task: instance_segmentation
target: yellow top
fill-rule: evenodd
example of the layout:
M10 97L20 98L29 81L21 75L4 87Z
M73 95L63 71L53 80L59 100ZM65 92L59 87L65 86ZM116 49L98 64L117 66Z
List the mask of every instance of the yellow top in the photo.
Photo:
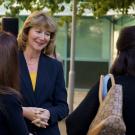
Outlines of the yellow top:
M33 92L35 90L36 82L37 73L35 72L30 72L31 82L32 82Z

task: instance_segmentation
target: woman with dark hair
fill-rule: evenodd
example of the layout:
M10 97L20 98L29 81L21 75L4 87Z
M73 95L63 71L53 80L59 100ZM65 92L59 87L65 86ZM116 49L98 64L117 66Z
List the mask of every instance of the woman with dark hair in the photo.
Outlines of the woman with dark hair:
M30 132L36 135L61 135L58 126L58 122L64 118L68 115L67 92L65 86L64 76L63 71L62 63L57 60L48 56L52 54L54 48L55 42L56 32L57 28L54 20L43 11L36 11L29 15L25 21L21 31L18 36L19 50L19 68L20 66L21 91L23 98L23 114L27 123Z
M129 26L131 27L127 27L121 30L119 37L117 41L117 56L111 68L110 72L115 75L124 75L126 74L135 75L135 26Z
M117 41L117 56L110 70L110 72L114 75L116 83L122 85L123 89L123 116L126 127L126 135L131 135L134 133L135 113L135 106L132 104L135 103L135 26L130 26L122 29L120 33L119 37ZM97 112L99 106L98 93L99 85L99 81L95 86L94 85L90 91L89 91L87 95L77 108L72 112L66 120L66 124L67 132L68 135L86 135L89 127ZM108 86L108 90L110 86L111 85L109 81Z
M3 135L27 135L29 134L23 117L22 112L22 108L20 100L21 96L18 90L19 90L18 83L18 55L17 42L16 38L12 34L5 32L0 32L0 134Z

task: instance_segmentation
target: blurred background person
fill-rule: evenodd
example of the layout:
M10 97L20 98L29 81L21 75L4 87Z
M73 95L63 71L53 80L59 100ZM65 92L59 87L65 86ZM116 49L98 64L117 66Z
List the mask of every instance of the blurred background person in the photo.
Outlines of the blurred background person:
M56 44L53 49L52 50L52 51L48 56L57 60L63 63L62 59L60 55L56 50Z

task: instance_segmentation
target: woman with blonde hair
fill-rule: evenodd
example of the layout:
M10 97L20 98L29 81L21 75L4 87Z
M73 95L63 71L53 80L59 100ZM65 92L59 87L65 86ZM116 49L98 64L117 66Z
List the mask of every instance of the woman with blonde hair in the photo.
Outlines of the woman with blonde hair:
M46 13L42 11L37 11L28 16L28 17L24 23L23 27L18 36L19 50L20 75L21 83L21 92L23 96L23 114L26 119L27 124L30 132L36 135L61 135L58 127L58 121L62 120L68 113L67 94L64 80L62 64L58 61L48 56L52 53L52 49L54 48L56 32L56 25L52 18L46 15Z

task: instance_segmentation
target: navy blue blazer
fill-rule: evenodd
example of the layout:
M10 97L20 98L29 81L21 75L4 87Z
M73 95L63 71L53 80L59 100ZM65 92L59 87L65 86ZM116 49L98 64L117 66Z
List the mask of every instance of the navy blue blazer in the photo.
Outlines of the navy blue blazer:
M19 54L20 77L20 81L21 91L23 98L23 106L28 107L39 107L50 110L50 116L49 125L46 129L44 128L39 128L33 125L32 125L30 121L26 120L30 132L34 133L38 135L60 135L60 133L58 127L58 122L68 115L68 111L67 96L67 92L65 86L62 64L58 61L49 57L42 53L41 54L39 60L37 75L36 85L35 87L35 91L33 91L32 85L27 65L22 51L20 51Z
M29 133L25 122L22 114L22 108L20 100L15 96L17 95L11 94L13 95L9 94L5 94L5 95L0 94L0 135L29 135Z

